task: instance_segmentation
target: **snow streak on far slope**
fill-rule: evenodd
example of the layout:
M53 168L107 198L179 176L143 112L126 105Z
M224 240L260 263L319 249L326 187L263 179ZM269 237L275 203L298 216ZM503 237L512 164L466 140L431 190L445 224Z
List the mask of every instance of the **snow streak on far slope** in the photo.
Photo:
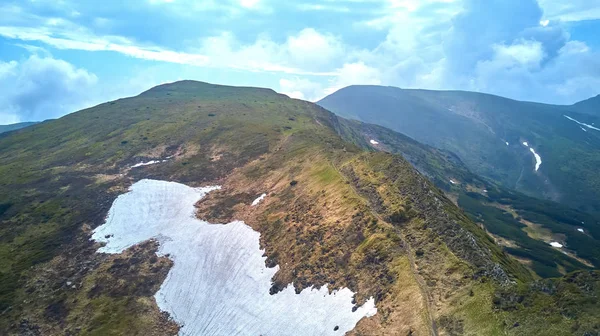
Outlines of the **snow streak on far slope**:
M595 127L595 126L580 122L577 120L573 118L566 115L564 115L564 117L570 120L575 122L580 125L588 128L591 129L598 131L600 131L600 128ZM582 128L584 131L586 130Z
M536 171L538 171L542 163L541 156L537 153L536 153L534 149L530 147L529 146L528 142L523 142L523 145L529 148L529 149L532 153L534 156L536 161L535 170Z
M142 180L133 185L129 192L118 197L111 207L106 223L95 230L92 239L108 243L98 252L111 253L120 253L128 247L152 238L157 239L160 244L159 254L168 255L174 261L174 265L155 296L160 309L168 312L181 326L180 335L342 335L353 328L361 318L375 315L376 310L373 297L354 312L352 301L354 293L346 288L329 293L327 288L303 290L300 294L296 294L292 284L276 295L270 295L271 279L279 267L267 268L259 242L260 234L239 220L226 225L210 224L194 217L194 204L208 192L219 187L193 188L177 183L151 180Z
M533 148L530 148L530 150L534 156L536 161L535 170L536 171L538 171L542 163L541 157L538 153L537 154Z

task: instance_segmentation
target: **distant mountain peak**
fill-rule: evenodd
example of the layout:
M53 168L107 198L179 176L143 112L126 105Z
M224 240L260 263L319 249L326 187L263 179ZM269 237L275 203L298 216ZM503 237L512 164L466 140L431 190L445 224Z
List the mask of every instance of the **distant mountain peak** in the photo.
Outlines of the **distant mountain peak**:
M571 106L574 109L578 112L583 113L596 115L600 115L600 94L599 94L595 96L577 103Z

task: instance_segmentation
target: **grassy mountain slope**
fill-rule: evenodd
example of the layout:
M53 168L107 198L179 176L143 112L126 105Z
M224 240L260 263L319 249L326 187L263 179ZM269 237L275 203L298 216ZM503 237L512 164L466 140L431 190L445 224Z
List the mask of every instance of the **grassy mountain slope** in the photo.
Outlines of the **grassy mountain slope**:
M151 241L131 248L121 255L94 254L97 247L89 241L90 230L102 223L113 200L135 181L144 178L166 179L192 185L220 184L224 187L197 204L199 217L221 223L240 218L261 233L261 243L270 266L280 265L271 290L274 294L292 282L298 291L311 286L348 287L356 292L357 304L375 296L379 314L359 322L354 335L399 334L519 334L520 330L536 330L550 322L529 319L541 305L525 306L519 301L513 310L501 310L502 299L514 293L529 298L530 275L521 265L502 251L493 240L401 156L387 153L366 151L338 136L339 120L333 114L311 103L291 99L266 89L225 87L186 81L156 87L138 96L107 103L0 137L0 328L9 334L156 335L175 334L179 327L157 309L153 296L172 264L168 258L155 256L156 243ZM553 331L569 332L577 322L577 330L593 332L597 310L588 309L575 312L576 320L551 311ZM155 165L132 168L133 164L154 159L168 160ZM592 291L573 294L588 307ZM263 192L269 194L258 207L250 207L250 202ZM554 300L536 292L532 300ZM597 286L597 278L584 279L589 286ZM510 324L518 316L524 328Z
M445 91L407 90L390 87L364 86L353 86L341 90L323 99L319 104L341 116L388 127L405 134L421 142L455 153L474 173L494 180L511 189L515 189L534 196L555 200L588 212L600 212L600 177L596 168L600 163L600 131L586 128L566 118L565 114L586 124L600 123L598 117L577 112L573 107L557 106L516 101L500 97L470 92ZM535 158L523 142L527 142L543 158L539 171L535 171Z
M11 131L16 130L30 126L35 124L38 122L22 122L24 123L20 123L5 125L0 125L0 133L3 133Z
M600 221L593 216L551 201L540 200L505 188L471 173L457 157L451 153L419 143L408 137L380 126L339 118L338 131L343 138L367 150L376 150L400 154L420 172L429 178L437 187L441 189L475 221L488 231L505 250L518 258L538 275L544 277L556 277L566 272L600 266L600 231ZM567 248L557 249L548 244L554 241L562 243ZM375 140L376 144L370 143Z

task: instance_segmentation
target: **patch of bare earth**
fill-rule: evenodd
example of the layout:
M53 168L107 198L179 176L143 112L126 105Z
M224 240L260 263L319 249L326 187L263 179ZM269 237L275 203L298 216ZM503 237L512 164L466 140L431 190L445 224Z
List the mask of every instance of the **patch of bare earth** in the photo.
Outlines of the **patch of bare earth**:
M374 317L361 319L352 335L430 335L430 330L424 300L418 284L408 264L406 253L401 241L389 224L378 219L370 210L364 199L355 193L327 158L318 154L300 155L283 163L275 156L265 156L234 172L222 182L222 189L211 193L196 205L198 217L213 223L227 223L233 220L242 220L261 233L261 248L265 249L268 266L279 265L280 269L274 278L271 293L275 294L292 282L298 292L312 286L319 287L327 284L330 290L346 287L355 292L356 305L361 305L371 296L375 298L378 312ZM254 207L250 203L264 193L268 195Z
M153 297L166 277L172 263L168 258L155 256L159 243L149 241L132 247L121 254L110 255L96 253L98 245L89 241L89 227L84 226L84 230L74 242L62 253L50 261L31 270L32 274L24 289L26 294L20 321L16 321L8 334L23 335L126 334L131 333L142 335L176 335L180 327L164 313L160 311Z

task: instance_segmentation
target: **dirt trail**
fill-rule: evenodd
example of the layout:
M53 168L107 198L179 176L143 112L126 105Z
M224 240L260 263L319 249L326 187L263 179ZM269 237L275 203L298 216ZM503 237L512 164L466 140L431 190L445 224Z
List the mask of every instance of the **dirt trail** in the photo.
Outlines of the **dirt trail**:
M414 254L409 244L404 235L399 230L398 232L403 245L406 249L408 259L410 263L410 267L415 279L417 282L427 310L427 316L429 324L430 334L433 336L438 336L437 325L435 321L433 307L434 304L433 299L423 278L418 273L418 267L415 262L414 258ZM340 175L358 196L364 199L369 203L368 199L364 198L355 187L339 169L336 165L335 168ZM376 211L372 211L373 215L375 215L379 221L386 222Z

